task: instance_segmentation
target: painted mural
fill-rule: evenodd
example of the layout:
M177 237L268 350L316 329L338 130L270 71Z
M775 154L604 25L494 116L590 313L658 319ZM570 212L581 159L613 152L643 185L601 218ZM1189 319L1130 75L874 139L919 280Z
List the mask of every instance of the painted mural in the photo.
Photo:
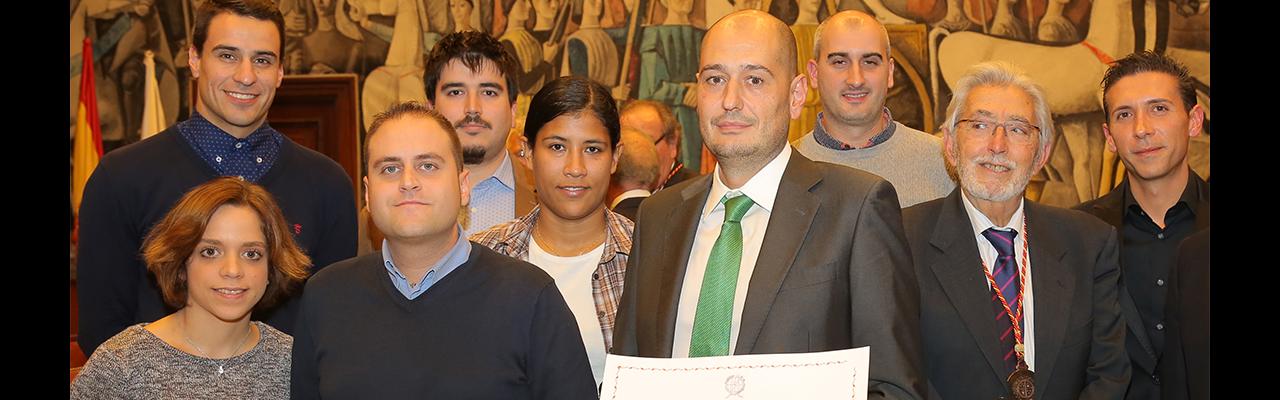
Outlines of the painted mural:
M1198 98L1209 117L1209 0L278 0L286 21L285 69L288 74L353 73L360 77L363 120L395 101L426 98L422 85L423 56L445 33L478 29L499 38L521 61L518 114L522 116L532 94L553 77L570 74L587 76L612 89L615 99L651 99L671 105L686 133L679 154L688 167L710 171L696 128L694 76L701 39L710 24L731 11L748 8L766 10L792 26L801 63L810 57L817 24L839 10L856 9L875 15L889 29L897 67L888 105L896 119L917 129L938 133L950 95L949 86L970 64L990 60L1006 60L1022 66L1045 88L1058 124L1050 163L1032 182L1030 197L1053 205L1070 206L1109 191L1124 174L1116 154L1106 151L1103 133L1099 83L1109 61L1143 48L1162 52L1188 65L1197 82ZM144 88L144 53L153 51L156 75L167 124L189 115L187 54L189 29L198 0L71 0L69 127L74 128L82 38L93 38L97 89L106 150L139 140ZM1205 134L1193 139L1190 152L1192 168L1203 177L1209 177L1209 122ZM811 129L822 104L811 92L800 119L792 122L790 136L795 139Z

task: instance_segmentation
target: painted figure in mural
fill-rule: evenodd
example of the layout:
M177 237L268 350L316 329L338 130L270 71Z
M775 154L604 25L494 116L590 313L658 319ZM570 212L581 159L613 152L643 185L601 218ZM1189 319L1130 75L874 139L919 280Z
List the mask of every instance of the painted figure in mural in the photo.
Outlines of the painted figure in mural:
M958 173L960 186L946 197L904 209L903 222L912 251L921 305L919 315L927 381L934 398L951 399L1033 398L1040 399L1121 399L1131 374L1125 355L1117 236L1114 229L1084 213L1025 200L1026 186L1051 155L1053 120L1043 90L1018 68L1001 61L975 65L957 81L944 126L943 146L947 161Z
M936 23L934 27L942 28L952 32L958 32L972 29L976 26L965 14L963 0L947 0L946 7L946 13L942 20Z
M397 10L409 8L400 4L400 0L345 0L349 19L372 36L387 44L392 42L396 32L397 23L393 21L392 25L384 24L381 20L370 16L390 16L395 17L399 14ZM432 1L420 0L413 0L417 12L418 26L421 36L421 42L424 49L430 49L442 35L432 29L442 29L448 25L449 21L446 8L447 4ZM367 47L382 48L367 42ZM440 15L430 14L437 11ZM442 21L436 21L444 17Z
M422 33L429 30L429 26L421 25L427 20L421 17L420 0L395 0L394 3L384 2L380 13L395 16L394 29L390 48L384 64L376 68L366 76L362 93L362 109L366 130L374 117L392 104L410 100L425 102L427 97L424 91L423 74L423 52L424 46ZM385 7L390 3L393 7Z
M804 66L811 57L814 46L814 38L818 28L818 10L823 6L824 0L797 0L798 15L791 27L792 32L795 37L797 52L797 65ZM794 141L813 129L815 119L822 108L822 103L817 90L810 90L807 94L802 112L799 118L791 120L788 139Z
M1029 31L1026 23L1016 15L1013 9L1014 5L1019 0L998 0L994 16L990 28L990 34L994 36L1021 41L1028 41L1030 38Z
M270 0L208 0L195 13L189 62L198 95L192 116L147 139L106 154L86 184L80 215L78 282L80 346L89 355L105 340L136 323L156 320L168 314L160 288L149 278L138 251L147 232L188 190L219 176L235 176L260 185L272 193L291 226L290 235L313 261L313 272L355 254L357 233L353 186L346 172L332 159L298 144L267 124L267 115L284 74L281 61L284 44L283 16ZM297 293L273 308L252 316L286 333L291 333L297 313Z
M1042 42L1049 43L1076 43L1081 39L1076 25L1065 17L1063 13L1066 6L1072 0L1049 0L1046 11L1039 24L1037 35L1037 39Z
M473 31L481 31L478 22L478 13L473 13L474 7L472 0L449 0L449 8L453 26L454 32L458 32L470 30Z
M911 24L916 22L896 14L883 4L883 0L861 0L863 2L879 22L885 25Z
M460 136L463 149L463 161L470 172L470 203L462 222L465 237L528 213L538 203L534 194L532 173L524 163L516 159L524 156L507 151L506 143L516 114L518 61L496 38L477 31L464 31L446 35L432 50L428 58L425 79L427 96L433 106L452 123Z
M689 18L693 7L693 0L660 0L667 13L662 25L653 25L644 27L639 48L641 70L639 76L638 98L657 101L670 105L683 129L682 146L680 150L680 159L686 167L698 172L701 165L702 139L699 134L695 107L697 95L696 70L698 53L705 31L691 25Z
M303 44L302 49L307 65L305 69L308 73L317 74L340 72L355 72L364 54L363 38L354 22L349 19L347 13L338 11L339 2L346 3L341 0L310 0L317 16L315 29L302 39Z
M843 11L825 20L818 31L817 40L809 49L814 58L807 60L810 89L819 93L824 110L814 117L814 129L793 143L798 151L811 159L845 165L879 175L893 184L903 207L942 197L951 192L954 187L941 154L941 140L933 135L913 129L893 119L890 110L885 106L890 88L894 86L895 62L891 56L888 32L874 17L858 11Z
M285 19L285 46L283 59L285 71L289 74L300 74L305 72L305 63L301 40L317 27L318 22L316 13L310 0L280 0L278 4Z
M670 358L817 351L866 346L878 349L870 361L877 366L869 378L868 396L873 399L921 399L926 392L919 342L919 295L893 186L875 175L841 166L813 161L792 150L787 141L788 120L798 116L806 92L805 77L798 72L790 29L778 18L758 10L737 11L717 21L707 33L700 54L696 108L706 145L719 161L713 173L658 192L641 204L623 297L618 310L613 353L621 355ZM804 290L787 290L788 285L806 281ZM815 272L826 278L814 283L805 278Z
M614 38L601 26L600 21L605 5L603 0L582 0L582 17L578 29L566 38L566 54L561 70L562 75L584 76L611 89L614 99L625 99L629 93L629 84L618 85L618 80L621 61L619 57L621 53Z
M531 32L542 41L546 41L554 25L556 14L561 6L561 0L531 0L535 25Z
M1128 326L1126 345L1134 372L1126 399L1162 399L1162 391L1171 390L1163 399L1186 389L1186 382L1162 382L1160 376L1162 369L1186 367L1169 364L1165 349L1168 334L1166 308L1169 281L1179 243L1196 232L1207 230L1210 225L1210 186L1190 168L1187 155L1191 138L1201 134L1205 120L1204 111L1197 102L1194 84L1187 68L1168 57L1151 52L1140 52L1120 59L1107 72L1103 81L1103 100L1106 122L1102 125L1108 148L1119 156L1125 167L1126 175L1120 185L1106 195L1075 207L1094 215L1116 228L1123 244L1120 255L1124 275L1123 310Z
M515 0L511 5L507 19L507 28L499 39L508 52L514 55L520 63L520 68L517 79L520 94L531 96L539 90L544 82L554 78L554 71L555 55L558 51L559 44L553 43L544 43L525 27L531 16L532 7L531 0Z

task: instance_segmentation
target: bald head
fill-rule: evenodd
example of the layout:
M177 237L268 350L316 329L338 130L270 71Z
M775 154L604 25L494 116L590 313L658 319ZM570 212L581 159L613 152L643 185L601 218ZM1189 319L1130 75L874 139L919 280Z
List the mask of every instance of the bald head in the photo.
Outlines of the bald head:
M745 10L729 14L714 24L704 37L700 54L697 86L695 91L700 130L706 146L717 159L721 177L729 187L736 188L786 148L789 122L800 114L807 92L805 76L797 73L795 40L790 28L774 16L757 10Z
M733 12L723 17L710 27L703 39L701 50L705 54L708 47L730 43L740 43L770 49L776 49L775 54L782 73L788 76L794 76L797 72L796 58L792 55L797 53L794 36L788 25L773 15L759 10L749 9Z
M878 47L882 47L883 55L887 58L890 53L890 42L887 30L875 17L863 12L854 10L845 10L829 17L820 24L814 36L814 59L822 60L822 48L824 35L828 30L853 31L872 30L879 33L880 40Z

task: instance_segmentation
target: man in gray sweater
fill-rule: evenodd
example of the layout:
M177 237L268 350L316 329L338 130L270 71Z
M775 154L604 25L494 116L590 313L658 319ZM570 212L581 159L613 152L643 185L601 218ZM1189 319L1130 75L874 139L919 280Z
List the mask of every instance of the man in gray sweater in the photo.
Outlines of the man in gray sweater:
M814 43L814 58L807 63L810 87L819 91L824 111L819 113L814 130L792 143L800 153L811 159L845 165L881 176L895 186L901 206L905 207L945 196L956 187L948 173L941 155L941 139L896 122L885 105L888 89L893 86L894 61L890 56L890 45L887 31L874 17L858 11L844 11L827 19L819 26Z

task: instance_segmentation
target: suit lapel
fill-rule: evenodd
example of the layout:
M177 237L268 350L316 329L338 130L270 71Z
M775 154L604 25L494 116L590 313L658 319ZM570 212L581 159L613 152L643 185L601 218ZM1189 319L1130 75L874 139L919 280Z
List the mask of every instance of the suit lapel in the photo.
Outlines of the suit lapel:
M1024 213L1027 225L1026 237L1029 241L1031 267L1030 272L1033 285L1033 294L1035 322L1036 387L1047 387L1049 379L1052 375L1056 359L1065 339L1067 318L1070 304L1075 301L1075 281L1072 276L1071 266L1064 265L1062 260L1066 253L1065 243L1070 243L1069 239L1061 237L1058 230L1053 229L1056 221L1041 220L1047 215L1041 212L1043 206L1026 200Z
M681 200L674 208L669 218L672 228L663 246L661 262L662 268L660 291L657 298L656 324L652 325L657 327L659 353L667 357L671 357L680 294L691 249L701 216L701 212L709 194L712 182L710 174L697 178L681 191Z
M927 259L932 260L930 267L947 297L956 309L962 321L988 363L994 375L1003 382L1007 375L1003 359L997 356L1001 353L999 337L995 323L995 315L992 308L990 287L982 271L982 264L972 226L961 199L961 189L956 189L944 201L930 243L936 253Z
M1092 205L1093 211L1091 212L1100 219L1116 228L1118 230L1123 228L1123 206L1125 194L1129 191L1129 182L1126 177L1118 186L1113 189Z
M791 268L800 248L806 237L815 214L820 205L820 199L809 191L821 181L821 175L812 162L793 150L786 150L793 152L783 175L758 257L749 284L740 322L740 329L735 354L749 354L752 350L784 279Z
M1154 357L1154 350L1148 338L1144 324L1132 296L1124 285L1122 279L1119 299L1120 307L1128 330L1142 348L1143 354L1137 357L1132 353L1130 357L1137 361L1139 366L1149 371L1154 371L1156 361ZM1130 190L1129 178L1125 178L1120 185L1115 188L1102 199L1093 205L1095 215L1116 229L1119 241L1118 246L1119 254L1123 255L1124 209L1125 194ZM1122 272L1124 267L1122 261L1121 266Z

